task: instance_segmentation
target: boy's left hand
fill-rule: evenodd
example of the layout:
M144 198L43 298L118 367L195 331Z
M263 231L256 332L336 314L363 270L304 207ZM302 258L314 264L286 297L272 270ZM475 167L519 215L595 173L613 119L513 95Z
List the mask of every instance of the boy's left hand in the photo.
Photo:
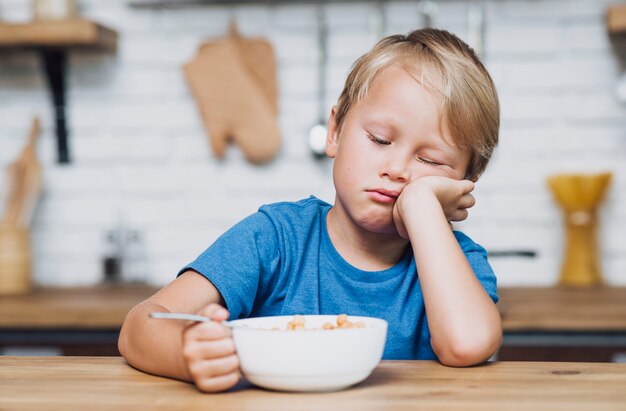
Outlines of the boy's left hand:
M408 234L404 222L408 213L419 208L416 206L430 199L437 199L445 216L448 221L460 221L465 220L468 216L468 209L475 205L475 198L471 193L474 188L474 183L469 180L458 180L447 177L439 176L426 176L413 181L403 189L394 206L393 211L394 222L399 234L404 238L408 239Z

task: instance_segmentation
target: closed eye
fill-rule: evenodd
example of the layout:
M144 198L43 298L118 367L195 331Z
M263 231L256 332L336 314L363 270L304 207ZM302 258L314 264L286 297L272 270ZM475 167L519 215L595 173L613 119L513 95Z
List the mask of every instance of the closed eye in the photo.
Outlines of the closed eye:
M367 133L369 139L376 144L381 145L387 145L391 144L391 142L381 139L369 133Z
M430 160L426 159L419 157L418 156L418 161L428 165L439 166L443 164Z

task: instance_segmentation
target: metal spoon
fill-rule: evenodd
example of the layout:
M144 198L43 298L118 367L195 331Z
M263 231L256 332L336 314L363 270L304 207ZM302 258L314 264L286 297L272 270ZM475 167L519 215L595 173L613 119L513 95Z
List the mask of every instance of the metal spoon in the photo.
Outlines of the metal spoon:
M199 322L208 322L213 321L208 317L199 315L184 313L169 313L157 312L153 312L149 314L151 318L160 319L168 319L185 320ZM220 323L232 329L240 326L235 325L229 321L223 321Z

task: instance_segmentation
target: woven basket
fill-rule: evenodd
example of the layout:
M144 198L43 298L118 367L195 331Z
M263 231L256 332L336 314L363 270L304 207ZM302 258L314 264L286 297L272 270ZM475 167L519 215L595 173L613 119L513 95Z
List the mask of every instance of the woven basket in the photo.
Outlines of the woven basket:
M31 253L29 232L27 228L19 227L0 227L0 295L12 295L28 293L31 289Z

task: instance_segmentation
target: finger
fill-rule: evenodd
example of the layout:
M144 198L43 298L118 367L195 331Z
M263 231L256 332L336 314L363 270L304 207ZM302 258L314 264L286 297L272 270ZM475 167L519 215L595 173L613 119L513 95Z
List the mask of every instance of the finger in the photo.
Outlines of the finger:
M198 314L208 317L216 321L222 321L227 320L229 316L229 312L225 308L218 304L209 304L198 312Z
M198 340L217 340L232 337L232 330L218 322L212 321L210 322L204 322L191 325L185 332L185 337Z
M475 186L474 182L473 182L470 180L461 180L462 185L462 189L464 194L472 192L474 190Z
M459 208L464 209L470 208L472 207L476 204L476 200L474 196L470 194L465 194L461 199L459 203Z
M233 373L238 371L239 367L239 358L235 355L230 355L230 356L194 362L189 367L189 371L195 381L202 379L214 378Z
M236 350L233 338L218 339L220 340L205 341L199 340L191 341L184 345L183 350L183 355L189 360L201 358L202 359L209 359L226 357L235 354Z
M227 390L231 388L237 384L237 382L241 379L241 375L239 371L217 377L209 378L205 378L194 380L196 385L198 389L204 392L219 392Z

